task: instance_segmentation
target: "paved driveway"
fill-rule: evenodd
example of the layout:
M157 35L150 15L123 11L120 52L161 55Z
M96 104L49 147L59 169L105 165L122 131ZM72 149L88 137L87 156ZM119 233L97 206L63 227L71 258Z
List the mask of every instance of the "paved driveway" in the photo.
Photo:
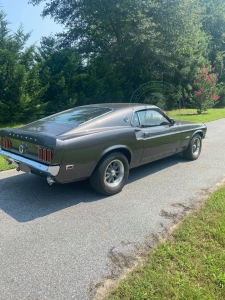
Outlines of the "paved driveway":
M48 186L46 182L37 177L10 171L0 173L0 300L43 299L77 299L82 300L91 299L95 292L97 286L107 278L116 278L126 268L132 265L133 260L136 255L142 255L144 251L152 246L159 236L163 235L173 225L190 209L199 204L205 197L209 190L225 177L225 119L217 121L208 123L208 132L207 137L203 142L203 148L200 158L196 161L192 162L184 160L181 156L170 157L138 168L131 171L128 183L120 194L107 198L98 194L92 190L88 182L82 182L63 185Z

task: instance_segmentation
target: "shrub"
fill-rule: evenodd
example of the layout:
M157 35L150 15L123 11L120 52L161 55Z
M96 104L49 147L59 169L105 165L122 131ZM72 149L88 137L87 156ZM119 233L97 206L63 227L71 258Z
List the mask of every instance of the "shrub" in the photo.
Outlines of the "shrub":
M215 68L210 68L210 70L203 64L201 68L197 77L194 82L196 87L196 90L194 90L194 95L193 100L194 108L196 108L198 113L200 114L208 109L213 107L218 101L220 98L220 96L216 94L216 85L218 78L218 74L215 74Z

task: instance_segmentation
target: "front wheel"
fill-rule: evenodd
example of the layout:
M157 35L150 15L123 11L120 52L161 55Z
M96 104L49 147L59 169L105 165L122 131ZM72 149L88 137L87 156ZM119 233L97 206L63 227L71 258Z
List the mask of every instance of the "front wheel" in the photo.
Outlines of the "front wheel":
M196 134L192 139L189 145L183 153L183 156L188 159L191 160L196 160L199 156L201 152L202 144L202 139L200 135L198 134Z
M124 186L127 180L129 173L129 164L127 159L122 153L118 152L113 152L103 158L99 163L90 178L90 182L92 187L97 191L105 195L112 195L120 192Z

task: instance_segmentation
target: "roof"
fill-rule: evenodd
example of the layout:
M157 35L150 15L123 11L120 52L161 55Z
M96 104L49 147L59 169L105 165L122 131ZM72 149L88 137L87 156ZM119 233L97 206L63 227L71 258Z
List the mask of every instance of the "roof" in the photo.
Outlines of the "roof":
M111 108L116 110L121 109L129 108L134 107L138 107L139 109L154 108L158 108L157 106L153 105L146 104L140 103L103 103L99 104L96 104L84 105L88 107L98 106Z

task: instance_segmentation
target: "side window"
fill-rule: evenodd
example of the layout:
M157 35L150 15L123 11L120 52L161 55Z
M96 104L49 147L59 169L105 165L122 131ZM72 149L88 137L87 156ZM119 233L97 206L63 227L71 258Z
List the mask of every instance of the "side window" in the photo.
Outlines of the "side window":
M145 110L137 112L140 120L141 126L142 127L147 127L158 126L169 125L169 121L159 112L154 110Z
M137 113L136 111L133 115L132 122L131 120L131 125L134 127L140 127L140 125L139 118Z

